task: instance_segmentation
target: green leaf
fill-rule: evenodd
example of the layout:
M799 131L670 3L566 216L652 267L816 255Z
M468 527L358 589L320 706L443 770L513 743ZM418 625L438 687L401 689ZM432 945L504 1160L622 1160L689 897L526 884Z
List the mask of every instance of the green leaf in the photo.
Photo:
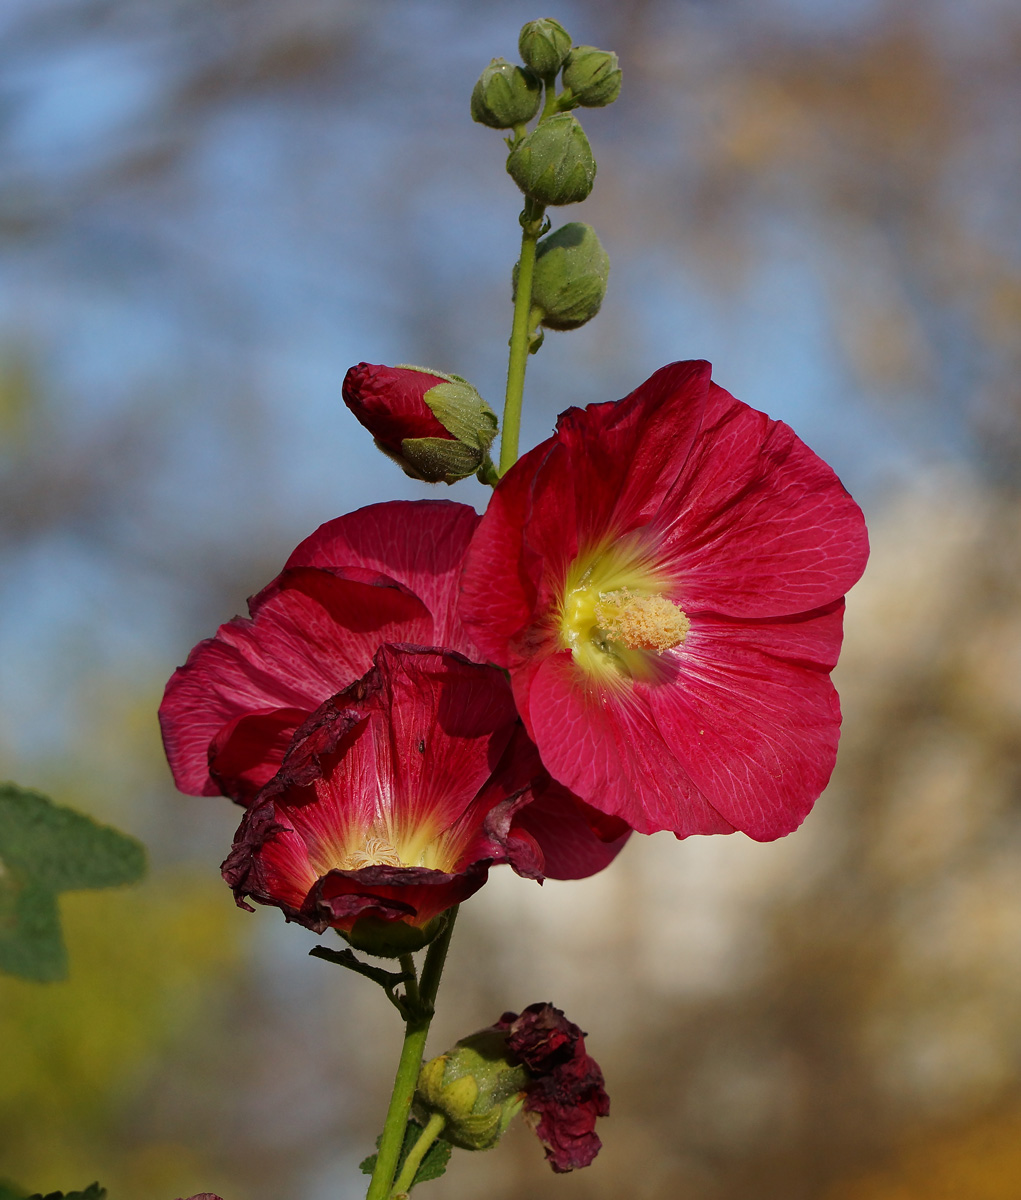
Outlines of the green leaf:
M7 1180L0 1180L0 1200L26 1200L28 1193L23 1189L19 1188Z
M67 977L67 955L61 931L56 893L33 882L17 883L8 875L0 878L0 971L38 982L58 981Z
M452 1149L451 1144L439 1138L431 1146L422 1160L411 1186L439 1178L445 1173ZM418 1140L424 1127L412 1118L406 1128L404 1138L395 1173L395 1179L399 1176L409 1152ZM374 1171L378 1154L371 1154L358 1165L362 1174L371 1175ZM378 1150L381 1138L376 1138L376 1145Z
M71 809L58 806L40 794L7 784L0 786L0 858L9 870L20 871L28 878L57 892L71 890L110 887L137 881L145 871L145 850L138 841Z
M60 926L57 896L62 891L102 888L134 882L145 873L145 850L138 841L69 808L58 806L42 795L10 784L0 785L0 970L34 981L49 982L67 977L67 957Z

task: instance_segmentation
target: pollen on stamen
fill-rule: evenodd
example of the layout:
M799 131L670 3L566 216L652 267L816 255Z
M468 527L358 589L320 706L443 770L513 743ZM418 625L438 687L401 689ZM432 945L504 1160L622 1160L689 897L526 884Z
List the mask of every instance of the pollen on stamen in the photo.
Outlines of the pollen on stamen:
M643 649L661 652L675 647L683 643L690 627L690 620L679 606L660 594L646 595L636 594L627 588L600 593L593 610L600 626L610 638L632 649Z

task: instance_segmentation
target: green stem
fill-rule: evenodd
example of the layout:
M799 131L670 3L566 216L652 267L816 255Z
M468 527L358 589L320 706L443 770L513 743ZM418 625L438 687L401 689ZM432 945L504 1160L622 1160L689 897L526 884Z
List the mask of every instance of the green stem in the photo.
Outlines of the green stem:
M542 112L540 116L540 123L549 116L557 112L558 108L558 98L556 93L555 82L556 75L554 74L544 78L544 103Z
M402 1050L381 1138L375 1166L365 1200L388 1200L395 1174L421 1066L426 1040L444 964L457 913L455 906L449 912L445 928L429 947L420 980L408 980L406 995L409 1011ZM412 970L414 965L410 955L402 956L402 968L408 969L405 959L409 960Z
M503 475L517 459L520 429L520 419L526 369L532 331L532 308L531 299L537 240L542 229L545 208L528 197L521 216L522 240L518 269L501 440L499 471Z
M391 1195L395 1199L408 1193L412 1186L419 1168L427 1152L442 1132L447 1120L441 1113L433 1113L416 1142L409 1152L399 1176L394 1184Z

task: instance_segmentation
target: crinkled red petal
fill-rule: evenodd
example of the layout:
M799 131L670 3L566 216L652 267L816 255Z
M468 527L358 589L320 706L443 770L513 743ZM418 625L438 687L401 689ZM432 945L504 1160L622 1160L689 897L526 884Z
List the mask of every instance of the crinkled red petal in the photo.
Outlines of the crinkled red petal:
M506 861L510 851L486 823L493 807L507 797L507 788L490 782L502 767L511 783L516 773L506 750L519 724L510 691L502 672L452 653L405 646L385 646L378 649L371 672L320 707L296 733L280 770L245 816L222 871L240 903L244 897L281 907L288 917L317 930L329 925L346 930L365 913L420 924L469 896L482 885L492 861ZM380 823L397 831L428 830L430 838L444 836L456 859L449 872L425 868L375 865L350 870L333 866L342 847L357 848L366 831Z
M160 721L168 760L180 791L209 796L221 791L208 769L210 746L226 726L247 715L275 709L297 709L309 714L324 700L366 672L381 641L432 642L433 622L423 602L393 581L381 586L343 578L333 571L287 571L252 602L253 619L237 618L220 627L215 637L201 642L169 681L160 710Z

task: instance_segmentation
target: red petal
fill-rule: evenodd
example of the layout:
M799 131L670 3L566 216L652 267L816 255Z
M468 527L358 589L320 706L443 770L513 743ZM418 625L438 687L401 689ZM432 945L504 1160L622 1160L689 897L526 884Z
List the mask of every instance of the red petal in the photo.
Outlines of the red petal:
M683 648L667 656L673 671L660 684L630 684L614 690L592 686L566 652L546 661L537 673L527 699L538 745L549 771L594 806L617 815L644 833L667 828L679 836L739 828L758 840L772 840L798 827L830 778L839 734L840 710L827 673L838 648L843 604L839 603L817 613L783 623L757 624L700 616L694 620Z
M335 571L287 571L252 601L253 620L237 618L220 627L215 637L199 643L168 683L159 714L167 756L179 789L192 794L213 795L221 791L208 773L209 747L224 727L243 716L276 708L308 711L367 671L377 646L385 640L432 641L432 621L420 600L394 584L383 586L342 578Z
M536 604L537 592L533 582L520 564L521 532L529 508L534 474L551 448L553 442L547 441L526 454L507 473L496 488L466 555L461 583L461 615L480 651L491 661L506 667L513 659L507 642L530 619Z
M355 562L388 575L420 597L435 619L431 644L474 656L474 649L456 615L458 584L465 553L480 518L469 506L448 501L396 501L369 506L326 523L296 548L286 566L331 566Z
M702 360L670 364L660 370L622 401L569 409L558 419L556 439L567 448L570 458L570 472L560 479L558 503L546 506L547 536L538 535L545 544L556 531L554 508L576 507L578 538L582 546L640 527L655 517L698 435L709 389L711 366ZM530 523L525 538L530 541L539 527ZM544 520L536 504L532 522Z
M805 612L837 600L861 575L869 552L863 515L830 467L815 455L784 423L773 421L713 385L701 430L684 467L652 525L667 568L679 582L677 599L686 612L708 611L743 617L766 618Z
M575 664L569 651L544 660L535 675L526 699L534 736L545 766L556 779L596 808L617 816L641 834L669 828L682 837L698 833L731 833L734 827L718 813L673 751L664 742L650 707L631 694L592 683Z
M545 781L533 786L535 800L519 809L514 816L512 831L519 834L524 831L533 839L542 852L545 877L557 879L580 879L595 874L609 865L624 846L632 831L622 819L604 814L584 803L565 788L546 776Z
M223 727L212 741L209 750L209 773L222 793L246 803L275 775L281 764L294 733L307 716L307 710L283 708L243 716Z

